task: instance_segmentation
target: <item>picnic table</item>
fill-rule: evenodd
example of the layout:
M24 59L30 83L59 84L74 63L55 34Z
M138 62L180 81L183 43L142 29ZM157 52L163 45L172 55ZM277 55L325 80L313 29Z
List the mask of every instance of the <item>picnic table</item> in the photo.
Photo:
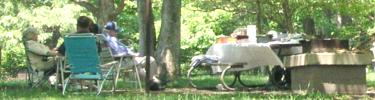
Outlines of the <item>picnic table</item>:
M234 90L234 88L228 86L225 82L224 77L226 72L235 72L235 79L233 83L231 84L233 84L238 80L242 85L247 86L241 81L240 76L240 72L245 71L247 71L251 69L260 67L268 65L278 65L283 67L283 64L279 58L273 51L269 45L270 44L264 43L228 43L224 44L215 44L210 47L206 53L206 55L211 56L217 56L218 58L218 62L213 64L211 64L211 69L213 73L219 73L221 77L221 81L225 89L232 90ZM192 86L196 86L195 85L190 78L191 71L195 69L193 66L189 71L188 73L188 77L189 81Z

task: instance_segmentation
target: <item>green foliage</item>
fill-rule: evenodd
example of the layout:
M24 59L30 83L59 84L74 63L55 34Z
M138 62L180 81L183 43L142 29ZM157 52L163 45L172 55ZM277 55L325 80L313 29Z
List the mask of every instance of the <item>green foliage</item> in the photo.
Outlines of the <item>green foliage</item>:
M137 12L136 3L135 1L128 1L127 0L126 5L122 13L119 14L121 15L118 15L116 20L118 24L122 31L120 33L119 31L118 37L119 39L123 39L126 45L127 45L134 48L138 48L138 44L137 40L139 40L138 25L139 25L138 20L138 16L136 16Z
M358 36L360 32L372 26L372 21L368 19L368 15L375 10L375 9L370 9L375 3L375 2L371 1L347 0L341 1L327 0L323 1L313 0L303 2L301 1L297 2L293 2L297 5L291 5L295 10L294 19L297 24L302 24L298 22L304 18L309 17L314 19L315 23L316 30L321 38L331 38L348 39L355 36ZM337 15L340 15L342 19L342 26L338 28ZM301 25L297 25L296 27L298 31L298 28L302 28ZM308 11L310 13L304 13Z
M21 38L16 35L18 35L20 34L15 32L15 33L10 32L5 34L0 34L0 37L3 37L2 40L1 44L3 49L2 52L2 59L0 69L0 79L10 75L13 76L15 76L18 71L25 68L25 61L24 57L25 57L23 46L21 41L20 43Z
M207 49L215 42L216 38L220 35L226 34L230 34L229 32L225 34L223 30L217 30L217 32L223 32L223 33L218 33L214 32L215 29L219 29L220 27L224 26L222 22L216 20L218 20L224 18L229 19L231 15L227 15L225 11L221 10L220 10L209 12L196 11L188 9L182 8L182 13L184 14L181 19L182 23L181 28L181 60L182 64L186 64L190 63L190 60L193 56L198 55L204 54ZM186 67L181 69L183 69L183 71L189 69ZM204 16L203 18L201 17Z
M181 62L183 62L183 64L187 64L190 63L192 57L196 55L200 55L205 54L205 52L213 43L216 38L214 34L212 32L211 34L207 33L201 34L198 33L194 35L196 36L191 36L187 38L182 39L181 44ZM189 68L187 67L185 68L181 68L186 70Z
M31 1L27 0L12 0L10 1L5 1L0 3L0 6L5 9L1 9L3 13L0 14L0 38L2 49L1 61L0 70L0 77L3 77L7 75L14 75L18 73L14 73L25 68L25 57L23 45L21 39L23 30L28 27L33 27L37 28L40 32L39 38L40 42L44 43L46 39L52 35L50 31L46 32L46 28L54 26L59 26L61 34L71 33L75 31L75 27L76 19L79 15L89 15L85 12L83 12L83 8L79 6L72 4L67 4L67 0L35 0Z

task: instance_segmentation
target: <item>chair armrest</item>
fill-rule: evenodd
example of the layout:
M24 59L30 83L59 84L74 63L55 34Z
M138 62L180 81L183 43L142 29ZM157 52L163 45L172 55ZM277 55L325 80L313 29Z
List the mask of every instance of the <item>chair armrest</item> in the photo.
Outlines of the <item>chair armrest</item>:
M120 62L116 61L112 61L104 64L99 65L102 67L106 67L111 66L115 64L118 64Z

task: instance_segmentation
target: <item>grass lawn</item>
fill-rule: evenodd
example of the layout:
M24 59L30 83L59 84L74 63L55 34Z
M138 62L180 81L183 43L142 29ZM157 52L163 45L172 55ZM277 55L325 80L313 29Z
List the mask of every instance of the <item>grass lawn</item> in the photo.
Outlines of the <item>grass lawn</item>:
M152 92L147 94L142 92L136 91L137 89L125 85L123 81L120 81L119 84L120 91L114 93L108 92L111 88L108 86L104 87L105 91L98 96L97 97L93 91L86 90L77 91L68 91L66 95L61 95L61 90L51 87L31 88L27 88L25 80L0 81L0 98L5 100L12 99L22 99L26 100L35 99L39 100L42 99L70 99L74 100L81 99L93 100L98 99L112 99L119 100L117 99L134 100L201 100L250 100L267 99L265 100L274 99L286 99L293 100L308 99L312 100L321 99L374 99L374 94L370 91L374 91L375 83L375 72L367 73L367 87L370 92L368 95L343 95L333 94L329 95L320 93L315 93L297 94L293 93L288 90L267 90L260 88L252 88L244 90L232 91L222 91L214 89L205 90L201 90L193 88L189 86L186 77L182 77L172 82L167 85L167 89L163 91L158 91ZM210 76L206 75L194 79L197 85L205 87L208 86L214 86L219 83L217 76ZM249 75L249 78L243 79L252 84L266 84L267 80L267 76L255 75Z

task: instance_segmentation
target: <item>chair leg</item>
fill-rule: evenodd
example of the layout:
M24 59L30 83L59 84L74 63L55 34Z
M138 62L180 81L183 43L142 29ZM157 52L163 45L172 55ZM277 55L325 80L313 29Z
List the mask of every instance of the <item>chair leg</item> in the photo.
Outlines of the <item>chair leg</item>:
M101 80L103 81L99 82L100 83L100 87L99 85L97 92L98 90L97 95L99 95L100 94L103 86L106 80L110 74L113 74L113 66L112 66Z
M102 85L101 82L98 81L100 80L96 80L97 88L97 92L98 90L97 95L99 95L101 91L102 86L101 88Z
M114 93L116 90L117 82L119 77L120 71L120 69L122 65L124 59L123 58L122 56L120 59L120 61L118 65L117 67L116 65L116 75L114 79L114 82L112 90Z
M135 67L135 71L137 72L135 72L138 85L140 89L140 91L142 91L142 87L139 74L138 67L137 69L136 65L134 65Z
M103 82L99 82L100 84L100 85L97 90L97 95L99 95L100 94L105 81L105 80L105 79L101 81Z
M134 68L136 72L136 74L135 72L136 76L139 88L140 88L140 91L144 90L142 88L142 87L139 74L138 68L134 57L133 56L132 60L134 64L134 67L136 68Z
M48 76L45 76L44 74L45 72L32 71L31 74L32 74L31 77L31 88L33 88L41 86L42 84L46 84L47 81L48 83Z
M28 85L31 89L33 82L33 72L31 68L29 66L27 69L27 75L26 76Z
M70 78L69 76L66 80L65 78L65 82L62 83L64 83L63 88L62 94L65 95L65 92Z
M40 78L39 73L42 73L35 70L31 69L33 68L28 68L28 78L29 76L28 83L29 87L32 88L38 87L41 83L44 77L43 78L43 74Z
M57 65L56 72L56 78L55 89L58 89L59 79L60 75L59 77L60 73L59 75L59 65Z

